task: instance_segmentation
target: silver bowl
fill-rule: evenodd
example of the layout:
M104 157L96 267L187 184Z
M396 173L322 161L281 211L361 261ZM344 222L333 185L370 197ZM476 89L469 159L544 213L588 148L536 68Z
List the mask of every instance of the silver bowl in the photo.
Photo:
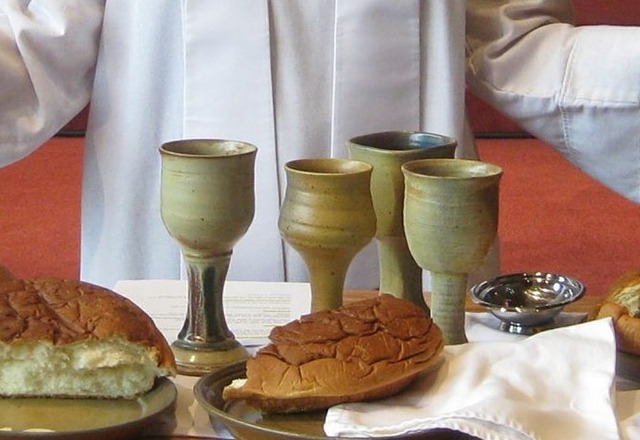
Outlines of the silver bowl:
M533 273L518 273L499 276L475 285L470 290L470 296L475 303L484 307L502 322L500 330L521 334L531 334L551 325L553 321L566 305L575 301L584 295L586 290L584 285L576 279L569 276L559 274L542 272Z

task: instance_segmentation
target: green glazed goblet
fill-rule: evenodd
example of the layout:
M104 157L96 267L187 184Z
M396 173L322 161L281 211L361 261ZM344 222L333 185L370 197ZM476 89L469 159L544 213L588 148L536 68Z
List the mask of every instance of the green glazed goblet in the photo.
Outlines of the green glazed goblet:
M234 245L243 237L252 222L254 214L254 167L257 150L255 146L241 142L226 140L180 140L163 144L160 148L162 164L161 177L161 215L167 230L180 246L187 272L188 286L188 301L187 314L183 327L172 345L179 373L183 374L200 375L248 358L248 352L236 339L227 326L223 306L223 290Z
M499 201L499 183L503 170L495 165L478 161L457 159L428 159L404 163L402 169L405 179L404 225L410 251L420 266L431 272L432 282L431 315L434 322L441 328L446 344L459 344L467 341L465 333L465 303L468 275L482 265L497 234Z
M343 159L328 158L324 159L304 159L290 162L285 165L287 185L278 224L282 239L300 254L308 270L312 297L311 310L316 311L334 309L342 305L344 284L347 271L353 258L374 236L376 224L370 190L371 165L363 162Z
M351 158L368 162L373 166L371 181L371 188L373 203L377 219L376 235L380 270L380 291L408 300L420 306L428 312L429 308L425 302L422 281L422 269L415 261L408 248L403 224L404 178L401 169L402 164L409 161L431 158L453 158L458 142L453 138L432 133L400 131L389 131L363 135L351 139L346 143Z

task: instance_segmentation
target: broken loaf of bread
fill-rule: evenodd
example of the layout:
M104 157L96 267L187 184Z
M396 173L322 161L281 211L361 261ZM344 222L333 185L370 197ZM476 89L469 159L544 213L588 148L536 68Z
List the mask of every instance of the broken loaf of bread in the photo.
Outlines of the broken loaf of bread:
M317 410L341 403L377 399L397 393L404 388L421 372L433 365L439 357L444 345L441 331L419 306L384 293L374 298L356 302L335 310L312 313L285 325L273 328L269 336L270 342L247 361L246 372L247 378L234 381L223 390L223 398L227 400L240 399L265 412L286 413Z
M129 300L105 288L78 281L54 279L36 279L32 280L8 280L0 283L0 397L41 397L130 399L145 393L153 387L156 378L175 374L175 362L170 347L149 316Z
M597 318L611 317L613 321L616 336L617 350L633 355L640 356L640 270L635 269L622 275L613 282L609 287L605 295L605 299L598 312Z

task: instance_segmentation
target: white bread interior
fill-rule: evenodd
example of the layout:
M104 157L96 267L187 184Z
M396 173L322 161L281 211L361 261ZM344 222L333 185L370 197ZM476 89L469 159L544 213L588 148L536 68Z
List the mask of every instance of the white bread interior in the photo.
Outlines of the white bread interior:
M144 393L153 387L156 377L171 375L170 369L158 366L158 354L142 345L128 342L119 337L106 340L87 340L55 346L49 341L33 341L17 344L0 343L0 392L3 396L22 397L106 398L111 399L122 398L131 399Z
M0 397L35 397L132 399L150 390L158 377L174 375L176 370L174 357L168 344L149 316L127 299L107 289L78 281L51 279L5 281L0 283Z
M624 274L618 278L610 285L606 294L605 299L598 312L597 318L611 317L613 321L616 337L617 349L628 354L640 355L640 271L634 270Z

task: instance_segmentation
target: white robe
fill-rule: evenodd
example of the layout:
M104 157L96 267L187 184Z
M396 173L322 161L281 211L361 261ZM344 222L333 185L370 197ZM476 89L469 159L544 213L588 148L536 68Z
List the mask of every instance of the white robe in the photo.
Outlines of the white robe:
M256 168L256 217L250 229L234 250L228 279L306 280L306 271L298 255L282 243L277 228L277 217L285 186L283 164L291 159L316 156L346 156L345 141L355 135L390 129L433 131L459 139L459 156L473 157L473 144L464 129L465 58L465 0L106 0L1 0L0 5L0 167L20 159L40 146L91 100L90 118L86 136L82 198L81 279L111 287L118 279L177 278L182 275L178 248L165 230L159 214L159 144L168 140L201 137L238 139L256 144L259 150ZM373 243L351 264L347 287L374 288L378 282L377 260ZM554 108L553 98L530 105L526 92L533 78L524 77L511 89L515 110L529 116L543 105ZM514 57L500 68L507 72L522 60ZM566 3L555 0L538 0L542 12L546 4ZM534 78L542 83L556 79L542 75ZM469 7L485 3L469 0ZM486 26L481 20L471 26ZM501 20L513 19L503 13Z
M468 55L467 84L473 92L519 123L525 130L553 146L571 163L610 189L636 203L640 203L640 27L603 25L573 26L573 2L566 0L469 0L467 11L467 45Z
M39 110L38 121L51 128L37 138L42 127L26 128L35 135L21 146L4 141L4 161L15 160L47 138L91 97L91 108L86 140L82 202L81 279L109 286L119 279L152 278L175 278L181 276L179 250L164 228L159 213L159 145L164 141L183 138L227 138L252 142L259 148L256 169L256 216L248 233L235 248L228 279L306 280L306 269L297 255L282 243L276 224L285 185L283 164L290 159L319 156L346 156L345 141L354 135L390 129L427 130L462 139L464 124L464 0L334 0L184 0L107 0L99 47L85 42L97 40L101 1L74 2L51 0L30 3L37 17L21 17L19 7L30 2L15 0L2 3L9 20L20 20L17 41L29 39L29 48L20 54L36 63L46 49L36 39L46 32L70 32L68 38L60 37L60 48L74 41L70 50L58 50L54 56L70 60L83 51L81 65L59 60L55 69L27 68L30 73L46 73L50 78L46 87L22 97ZM351 264L348 286L375 287L379 278L374 243ZM63 99L73 101L74 109L58 115L58 98L49 98L50 88L67 87ZM91 59L97 56L94 83L90 83ZM76 71L85 71L81 84ZM68 19L69 8L78 8ZM83 34L84 45L75 42ZM44 21L54 19L46 29Z

